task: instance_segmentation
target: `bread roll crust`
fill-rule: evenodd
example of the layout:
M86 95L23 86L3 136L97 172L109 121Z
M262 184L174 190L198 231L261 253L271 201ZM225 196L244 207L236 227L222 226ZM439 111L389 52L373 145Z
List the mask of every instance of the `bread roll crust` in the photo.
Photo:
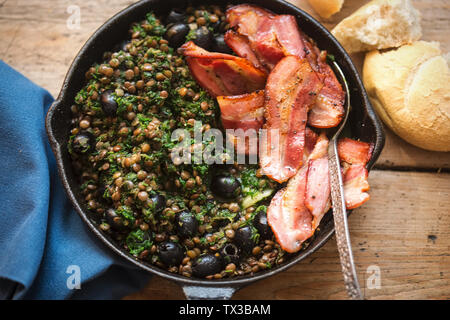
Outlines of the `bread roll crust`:
M341 10L344 0L308 0L308 1L313 8L321 17L326 19L331 17L333 15Z
M450 74L447 60L443 57L438 43L434 42L417 41L410 45L406 45L394 50L383 52L377 50L367 53L363 68L363 81L373 105L381 119L398 135L408 142L424 149L435 151L450 151Z
M393 48L419 40L422 34L420 23L421 17L420 12L415 9L409 0L373 0L360 8L351 15L340 22L331 32L349 53L379 49Z

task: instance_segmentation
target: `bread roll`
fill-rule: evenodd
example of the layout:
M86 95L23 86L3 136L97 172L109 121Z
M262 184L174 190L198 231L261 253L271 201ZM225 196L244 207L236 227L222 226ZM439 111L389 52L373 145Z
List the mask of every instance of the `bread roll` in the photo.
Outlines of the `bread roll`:
M412 5L410 0L373 0L359 9L351 15L340 22L332 31L333 34L341 44L349 53L397 47L417 40L421 37L420 14Z
M424 149L435 151L450 151L450 74L448 62L442 55L438 43L432 42L419 41L412 44L403 46L397 49L384 52L374 51L367 53L363 68L363 80L371 101L381 119L398 135L408 142Z
M328 18L330 17L341 10L344 0L308 0L308 1L315 11L323 18Z

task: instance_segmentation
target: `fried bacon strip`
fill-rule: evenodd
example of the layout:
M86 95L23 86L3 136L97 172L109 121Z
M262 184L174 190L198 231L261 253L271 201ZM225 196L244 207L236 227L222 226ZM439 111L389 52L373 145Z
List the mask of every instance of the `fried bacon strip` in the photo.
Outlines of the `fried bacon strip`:
M366 165L371 158L372 148L370 144L365 142L358 141L348 138L341 138L338 142L338 153L340 160L345 162L350 165L355 164L359 164Z
M305 136L307 140L304 156L306 158L305 163L289 181L286 188L280 190L271 201L267 213L268 222L272 229L278 242L283 249L290 253L298 251L305 240L312 236L326 212L328 212L331 204L327 152L329 142L324 132L317 138L311 132ZM347 209L353 209L361 205L370 198L367 192L369 188L367 180L368 173L365 167L371 154L371 146L367 143L344 138L339 141L338 148L344 170L344 193ZM310 146L314 143L316 139L314 148L311 153Z
M344 181L344 196L346 204L347 209L353 209L358 207L370 199L370 195L366 192L370 189L367 178L368 178L368 172L364 165L356 164L344 169L343 183Z
M266 134L261 144L260 157L260 167L263 174L280 183L287 180L294 175L302 164L305 141L305 132L308 108L314 103L316 94L320 91L322 84L308 62L295 56L287 56L280 61L270 74L266 85L265 124Z
M249 60L231 55L219 53L209 52L196 45L191 41L184 44L181 48L182 53L186 56L186 59L192 74L199 84L213 96L223 96L238 95L259 90L264 88L267 77L266 72L253 66Z
M239 56L246 57L256 66L263 66L270 70L285 56L292 55L307 59L324 85L322 89L318 94L316 103L312 107L308 117L308 125L319 128L328 128L337 126L342 119L344 112L343 106L345 99L345 94L333 71L326 61L326 51L320 52L299 29L295 17L288 15L277 15L256 6L246 5L239 5L227 9L227 18L230 24L237 31L232 31L236 36L228 36L233 39L240 35L239 44L230 41L229 45Z
M285 56L278 43L275 35L273 32L273 20L271 20L277 16L272 13L259 7L250 5L238 5L227 9L227 19L231 27L235 29L237 33L242 37L241 40L247 42L247 47L253 51L255 56L259 61L258 65L262 65L268 70L272 70L279 60Z
M247 38L243 36L232 30L228 30L225 34L224 38L227 45L239 56L249 60L256 68L264 69L264 68L259 61L252 49Z
M235 144L238 153L253 154L257 154L257 146L258 142L257 133L262 128L264 120L264 91L260 90L252 93L235 96L218 96L217 99L221 112L221 118L224 129L230 129L237 130L242 129L242 135L238 135L239 131L234 134L227 133L227 139L231 139ZM245 140L245 143L243 144L241 140ZM252 133L248 131L253 130Z
M272 200L268 208L267 215L268 222L280 246L286 251L291 253L296 252L301 249L301 244L307 239L313 235L316 217L313 216L308 208L308 186L311 188L309 178L309 159L321 159L322 150L327 147L323 144L329 142L323 134L319 137L307 127L306 132L305 151L303 155L305 159L305 163L289 181L286 188L279 190ZM311 185L315 185L315 181L311 181Z
M240 17L243 15L247 14L248 12L252 12L258 15L259 16L267 16L271 17L275 16L275 14L268 10L260 7L248 4L240 4L231 7L227 9L226 14L228 21L232 27L236 26L239 22Z
M367 180L368 176L368 172L366 166L367 163L370 159L372 151L372 147L369 143L357 141L347 138L343 138L338 141L338 153L343 169L344 195L347 209L354 209L370 199L370 195L366 192L369 190L369 185Z
M291 32L282 32L287 27L291 25L283 26L283 23L291 23L289 16L278 16L268 11L255 6L247 5L238 5L227 10L227 18L231 27L236 29L236 34L241 36L241 43L246 43L245 48L247 49L244 54L248 55L249 48L253 51L255 56L259 61L258 65L262 65L269 70L273 69L276 64L286 55L297 55L289 53L289 49L293 49L302 44L301 40L294 43L294 39L298 38L296 34ZM242 44L235 52L240 55L244 46ZM287 43L288 49L282 46ZM279 32L283 36L276 37ZM288 38L294 36L292 40ZM235 50L232 45L230 47Z
M303 242L313 235L312 220L312 216L305 204L305 199L307 176L308 166L303 166L294 177L290 179L286 188L280 190L272 199L267 211L267 215L268 223L273 231L277 241L284 250L290 253L299 251Z
M333 71L326 61L326 52L324 51L318 55L317 62L318 74L324 84L324 85L317 98L316 104L314 106L311 110L308 116L308 124L314 127L321 128L329 128L337 126L342 120L344 113L345 94Z
M304 163L309 158L314 149L319 138L318 134L316 133L308 127L306 127L305 134L305 145L303 155Z
M305 44L306 40L299 30L295 17L291 15L279 15L275 17L274 16L273 20L272 30L275 35L280 47L283 52L285 56L294 55L302 58L306 58Z
M324 132L322 133L317 142L313 152L310 156L308 162L308 174L305 204L313 216L312 228L315 230L319 225L322 218L329 209L331 205L330 194L330 188L327 151L329 142Z

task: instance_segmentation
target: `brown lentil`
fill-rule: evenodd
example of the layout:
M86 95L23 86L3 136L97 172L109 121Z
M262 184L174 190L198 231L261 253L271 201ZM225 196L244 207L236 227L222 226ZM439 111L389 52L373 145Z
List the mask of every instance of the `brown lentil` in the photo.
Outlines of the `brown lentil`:
M241 209L240 208L239 204L238 204L234 202L230 204L228 208L231 212L237 212Z
M233 229L229 229L225 231L225 234L227 238L232 239L233 239L235 235L235 231Z
M233 263L231 263L227 265L225 269L225 270L233 272L236 270L236 265Z
M133 79L135 75L133 70L129 69L125 71L124 75L127 80L129 80Z
M80 125L79 123L80 128L85 129L89 128L90 126L90 122L87 120L84 120L80 121Z
M252 254L255 256L259 255L262 249L260 248L262 247L256 246L252 249Z
M142 191L138 193L138 196L139 200L144 201L142 202L147 201L148 197L148 193L144 191Z

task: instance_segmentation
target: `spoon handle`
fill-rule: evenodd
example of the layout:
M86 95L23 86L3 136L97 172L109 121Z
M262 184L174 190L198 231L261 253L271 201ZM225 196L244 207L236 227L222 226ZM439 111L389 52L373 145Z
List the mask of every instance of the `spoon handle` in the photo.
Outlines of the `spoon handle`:
M337 139L333 138L330 142L328 150L329 175L330 179L331 195L334 220L336 240L342 268L345 286L351 299L358 300L364 299L363 298L357 277L351 246L350 237L348 228L346 207L345 203L344 194L343 183L337 149Z

